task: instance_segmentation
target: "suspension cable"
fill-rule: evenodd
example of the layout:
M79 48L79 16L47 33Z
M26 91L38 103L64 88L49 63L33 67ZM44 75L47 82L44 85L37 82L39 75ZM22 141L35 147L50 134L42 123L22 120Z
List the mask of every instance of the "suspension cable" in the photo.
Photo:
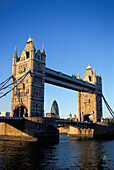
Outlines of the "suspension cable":
M15 89L13 88L16 88L25 78L30 72L30 70L27 72L22 76L18 79L12 83L8 85L3 88L0 89L0 91L2 91L7 88L10 88L7 92L3 94L3 92L0 92L0 96L1 94L0 98L4 97L6 95L13 90ZM14 84L17 83L17 84L13 86L15 87L9 87L12 86Z
M8 81L13 77L11 76L5 80L1 83L0 84L0 89L4 86L5 86L6 83L7 85Z
M12 83L11 83L8 85L2 88L0 88L0 91L7 88L8 87L16 83L25 76L29 74L27 73L30 73L30 70L27 72L19 78Z
M114 113L112 109L111 108L103 95L102 93L102 97L107 108L112 116L113 117L114 117Z

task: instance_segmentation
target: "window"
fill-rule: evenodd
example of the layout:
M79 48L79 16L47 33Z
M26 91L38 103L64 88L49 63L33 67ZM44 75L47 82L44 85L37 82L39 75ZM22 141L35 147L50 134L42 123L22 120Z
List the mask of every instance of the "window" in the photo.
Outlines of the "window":
M29 52L26 52L26 58L29 58Z
M91 76L89 76L89 81L91 81Z
M23 84L23 90L25 90L25 84Z

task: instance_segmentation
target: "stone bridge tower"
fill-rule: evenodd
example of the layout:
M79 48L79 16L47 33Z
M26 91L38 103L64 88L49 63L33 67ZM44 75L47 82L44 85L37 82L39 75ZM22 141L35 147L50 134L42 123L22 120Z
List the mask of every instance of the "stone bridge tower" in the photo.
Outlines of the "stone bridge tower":
M24 49L21 53L21 55L19 58L17 55L17 49L15 49L15 52L13 57L12 70L12 76L13 74L12 82L13 82L23 75L29 70L31 70L31 73L28 74L26 78L22 81L23 82L16 87L12 92L11 97L11 116L22 117L43 117L44 115L44 87L45 67L45 61L46 57L44 49L44 45L43 44L42 53L40 50L36 50L33 43L33 41L29 36L29 38L26 45Z
M85 74L82 80L85 81L86 81L95 85L95 93L93 94L82 92L78 92L78 120L81 121L90 121L92 119L93 122L96 122L101 121L102 113L102 95L101 97L102 91L102 81L101 76L99 71L99 75L96 75L95 70L94 68L94 72L93 74L92 70L90 66L88 66ZM80 77L78 74L78 79L80 79Z

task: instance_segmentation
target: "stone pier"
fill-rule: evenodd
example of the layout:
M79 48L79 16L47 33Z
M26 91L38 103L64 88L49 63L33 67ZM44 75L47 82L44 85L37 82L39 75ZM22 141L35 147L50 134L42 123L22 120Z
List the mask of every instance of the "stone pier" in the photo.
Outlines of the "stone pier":
M67 133L68 136L72 136L85 137L89 137L103 139L103 138L107 139L112 138L110 139L114 139L114 124L110 122L108 123L99 123L91 124L91 128L86 128L88 129L84 128L82 128L75 126L77 127L71 126L69 126L69 131Z
M30 118L15 120L14 119L12 120L9 119L9 120L2 122L0 122L0 139L7 140L18 140L29 141L33 141L54 142L59 140L59 131L57 129L55 120L47 118L37 117L30 117Z

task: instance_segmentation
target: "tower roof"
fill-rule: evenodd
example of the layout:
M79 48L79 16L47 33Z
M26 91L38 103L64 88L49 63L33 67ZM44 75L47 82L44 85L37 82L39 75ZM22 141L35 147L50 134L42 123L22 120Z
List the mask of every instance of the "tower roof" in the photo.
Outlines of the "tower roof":
M32 50L36 51L35 46L34 48L33 40L30 36L29 34L29 40L28 38L27 43L24 50L28 51Z
M87 70L90 69L92 68L90 67L92 66L88 65Z
M86 72L84 75L83 80L86 80L86 77L94 75L93 74L93 73L90 65L88 65Z
M32 42L33 42L33 40L30 36L29 34L29 40L28 38L27 43Z

